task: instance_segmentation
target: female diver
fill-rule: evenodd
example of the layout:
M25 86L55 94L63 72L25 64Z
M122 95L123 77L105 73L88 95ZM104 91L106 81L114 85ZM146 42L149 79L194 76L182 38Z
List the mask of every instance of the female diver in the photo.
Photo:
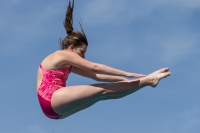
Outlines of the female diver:
M161 79L166 77L170 75L169 68L164 68L154 72L146 76L142 74L138 74L124 71L113 68L105 65L92 62L85 59L85 55L87 48L88 44L86 36L84 32L81 24L80 23L81 32L74 31L73 28L72 13L73 15L74 0L73 0L72 5L69 1L69 5L66 12L66 16L64 26L68 35L60 42L61 50L56 51L45 58L41 63L38 70L37 81L37 93L40 105L44 114L48 117L52 119L62 119L90 106L101 100L114 99L120 98L130 94L138 90L143 87L148 86L156 87L158 83ZM111 83L104 83L88 85L70 86L66 86L66 81L70 72L86 77L93 79L97 81L109 82ZM136 80L129 80L123 77L136 77Z

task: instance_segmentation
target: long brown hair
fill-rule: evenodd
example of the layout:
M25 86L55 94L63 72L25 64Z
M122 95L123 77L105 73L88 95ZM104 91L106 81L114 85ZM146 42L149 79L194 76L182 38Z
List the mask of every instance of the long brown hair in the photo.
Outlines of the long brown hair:
M73 44L76 48L77 47L84 45L88 46L88 42L86 36L82 27L82 22L80 21L79 23L81 28L81 32L75 31L74 32L73 25L73 14L74 4L74 0L72 2L72 5L70 1L69 0L69 4L66 12L66 15L64 23L63 22L67 35L69 36L67 36L61 41L60 45L61 49L66 49L71 45Z

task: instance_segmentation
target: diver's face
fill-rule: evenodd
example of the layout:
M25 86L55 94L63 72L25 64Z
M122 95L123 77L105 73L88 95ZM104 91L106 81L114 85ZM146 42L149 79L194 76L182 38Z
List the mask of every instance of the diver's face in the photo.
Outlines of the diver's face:
M85 54L87 50L87 46L86 45L82 45L78 47L74 47L73 46L72 51L76 53L83 58L85 58Z

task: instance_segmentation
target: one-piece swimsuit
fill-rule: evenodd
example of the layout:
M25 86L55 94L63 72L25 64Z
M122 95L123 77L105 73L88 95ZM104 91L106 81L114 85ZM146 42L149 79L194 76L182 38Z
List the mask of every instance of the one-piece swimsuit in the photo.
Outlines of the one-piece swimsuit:
M42 73L42 80L40 86L38 90L38 99L43 112L47 117L54 119L60 119L58 118L62 115L57 114L53 109L51 105L51 99L54 92L59 89L66 86L66 81L68 78L68 76L71 71L71 68L73 67L69 67L58 69L48 70L43 68L41 64L40 67L40 69Z

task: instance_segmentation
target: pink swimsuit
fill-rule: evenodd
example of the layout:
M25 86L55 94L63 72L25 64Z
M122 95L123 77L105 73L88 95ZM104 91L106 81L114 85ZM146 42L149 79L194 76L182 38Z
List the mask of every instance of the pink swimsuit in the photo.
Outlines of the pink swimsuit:
M47 70L42 67L42 65L40 65L40 68L42 72L43 77L42 80L41 84L38 91L38 97L40 105L44 114L48 117L54 119L58 119L61 115L58 114L52 109L51 104L51 99L54 92L59 89L66 86L66 81L70 72L71 72L71 67L69 67L53 70Z

